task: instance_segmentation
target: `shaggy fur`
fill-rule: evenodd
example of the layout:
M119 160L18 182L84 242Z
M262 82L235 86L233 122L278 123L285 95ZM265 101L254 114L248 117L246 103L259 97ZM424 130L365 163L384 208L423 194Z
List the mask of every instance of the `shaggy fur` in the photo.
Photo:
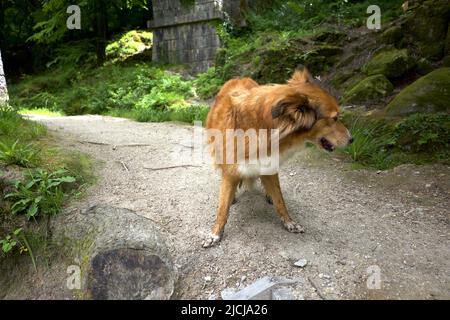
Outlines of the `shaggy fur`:
M338 120L339 108L337 101L318 85L314 81L306 68L302 67L297 69L290 80L284 85L279 84L260 86L253 80L249 78L231 80L224 84L217 96L215 102L208 115L205 129L214 129L222 135L224 142L226 129L255 130L259 138L259 129L279 129L279 152L282 159L287 157L300 146L309 141L328 151L332 151L337 147L346 145L352 141L350 134L343 124ZM231 164L217 163L217 167L222 170L219 205L216 221L211 234L203 243L203 247L209 247L220 241L237 186L243 182L248 186L259 177L268 195L272 201L286 229L291 232L303 232L303 228L289 217L280 189L278 174L270 175L261 175L258 165L243 165L236 162ZM226 143L219 144L216 137L211 136L207 139L214 157L219 153L226 155ZM248 149L248 139L246 139L245 159L250 156ZM236 159L236 146L228 152L234 153ZM270 147L270 134L267 142Z

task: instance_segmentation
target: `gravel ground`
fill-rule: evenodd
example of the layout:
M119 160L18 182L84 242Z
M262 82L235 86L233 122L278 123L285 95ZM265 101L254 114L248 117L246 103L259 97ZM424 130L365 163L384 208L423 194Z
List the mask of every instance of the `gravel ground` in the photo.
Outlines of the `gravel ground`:
M189 153L193 130L191 126L173 123L138 123L128 120L102 116L44 117L34 119L43 122L63 147L84 152L103 163L98 173L99 181L79 203L74 203L66 210L83 209L95 204L107 204L130 209L154 221L168 237L170 250L181 276L175 298L188 299L211 299L220 297L222 290L241 288L264 276L282 276L300 281L293 289L297 299L412 299L450 299L450 167L441 165L418 166L404 165L388 171L354 170L336 155L309 149L300 152L283 165L280 175L283 192L292 217L306 228L305 234L291 234L284 230L272 206L265 201L260 185L255 191L240 191L236 203L232 207L221 245L208 249L201 248L202 239L208 234L213 223L218 202L219 176L209 165L167 168L162 170L151 169L179 165L183 158L179 153ZM379 271L381 282L377 289L367 285L371 270ZM300 268L293 265L298 259L307 259L307 266Z

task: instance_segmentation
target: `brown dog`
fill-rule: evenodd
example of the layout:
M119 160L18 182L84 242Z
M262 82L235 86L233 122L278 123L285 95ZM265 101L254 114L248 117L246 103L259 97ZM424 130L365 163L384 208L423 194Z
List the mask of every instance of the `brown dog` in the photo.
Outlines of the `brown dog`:
M349 145L353 140L348 130L339 120L339 107L337 101L313 81L312 77L306 68L299 66L288 83L283 85L271 85L259 86L256 82L249 78L231 80L224 84L217 96L215 103L209 112L206 125L207 132L214 131L219 132L219 136L207 133L212 153L216 158L216 166L222 170L219 204L216 221L211 234L203 243L203 247L209 247L220 241L228 216L230 206L233 201L237 187L240 183L251 184L259 177L267 194L272 201L286 229L290 232L299 233L305 230L289 217L281 190L277 172L263 173L260 165L237 161L236 135L229 139L225 132L242 129L241 131L253 130L258 140L267 139L269 158L276 154L272 142L278 143L278 153L281 159L286 158L307 141L311 142L331 153L336 147ZM245 135L244 140L245 149L244 160L248 160L252 155L249 145L251 135ZM225 155L231 151L233 161L217 161L217 155ZM262 137L262 129L278 132L278 136ZM261 148L258 143L255 154L258 161L262 159L260 153ZM229 146L224 140L235 142Z

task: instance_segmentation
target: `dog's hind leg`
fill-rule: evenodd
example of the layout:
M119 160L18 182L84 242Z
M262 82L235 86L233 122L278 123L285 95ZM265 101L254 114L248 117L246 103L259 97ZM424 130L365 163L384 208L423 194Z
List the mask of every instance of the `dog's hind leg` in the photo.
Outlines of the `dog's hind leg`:
M277 212L281 219L285 227L289 232L298 233L304 232L304 228L291 219L288 213L282 194L279 181L278 174L274 175L266 176L261 176L261 181L266 191L267 195L269 195L272 200Z
M265 197L267 203L271 205L273 205L273 201L270 195L266 194Z
M220 190L219 205L217 213L216 221L211 233L204 241L202 246L205 248L210 247L219 242L223 234L224 228L227 221L231 204L235 195L239 179L228 175L223 175Z

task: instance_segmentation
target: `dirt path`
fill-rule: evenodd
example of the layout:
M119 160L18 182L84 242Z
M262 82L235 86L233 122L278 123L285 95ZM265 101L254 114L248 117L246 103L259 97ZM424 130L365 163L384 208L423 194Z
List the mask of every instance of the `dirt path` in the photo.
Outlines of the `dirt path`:
M438 165L420 166L405 165L386 172L354 170L335 156L312 150L303 151L285 164L280 175L283 190L291 215L307 229L305 234L290 234L284 230L272 207L266 203L260 191L247 192L237 197L239 202L232 207L224 238L219 246L205 250L201 248L201 241L212 225L218 200L219 176L207 165L200 167L181 167L164 170L150 170L145 168L171 166L174 152L189 150L189 140L193 134L192 127L171 123L138 123L127 120L100 116L79 116L55 118L39 118L60 141L64 147L80 150L103 162L98 184L92 187L82 202L72 205L80 209L96 204L108 204L131 209L155 221L168 236L170 248L180 273L180 282L176 298L218 298L223 289L246 285L266 275L276 275L303 280L295 288L296 297L309 299L398 298L450 299L450 167ZM379 290L368 289L366 281L369 266L379 267L382 282ZM293 262L302 258L307 259L308 265L302 269L293 266Z

